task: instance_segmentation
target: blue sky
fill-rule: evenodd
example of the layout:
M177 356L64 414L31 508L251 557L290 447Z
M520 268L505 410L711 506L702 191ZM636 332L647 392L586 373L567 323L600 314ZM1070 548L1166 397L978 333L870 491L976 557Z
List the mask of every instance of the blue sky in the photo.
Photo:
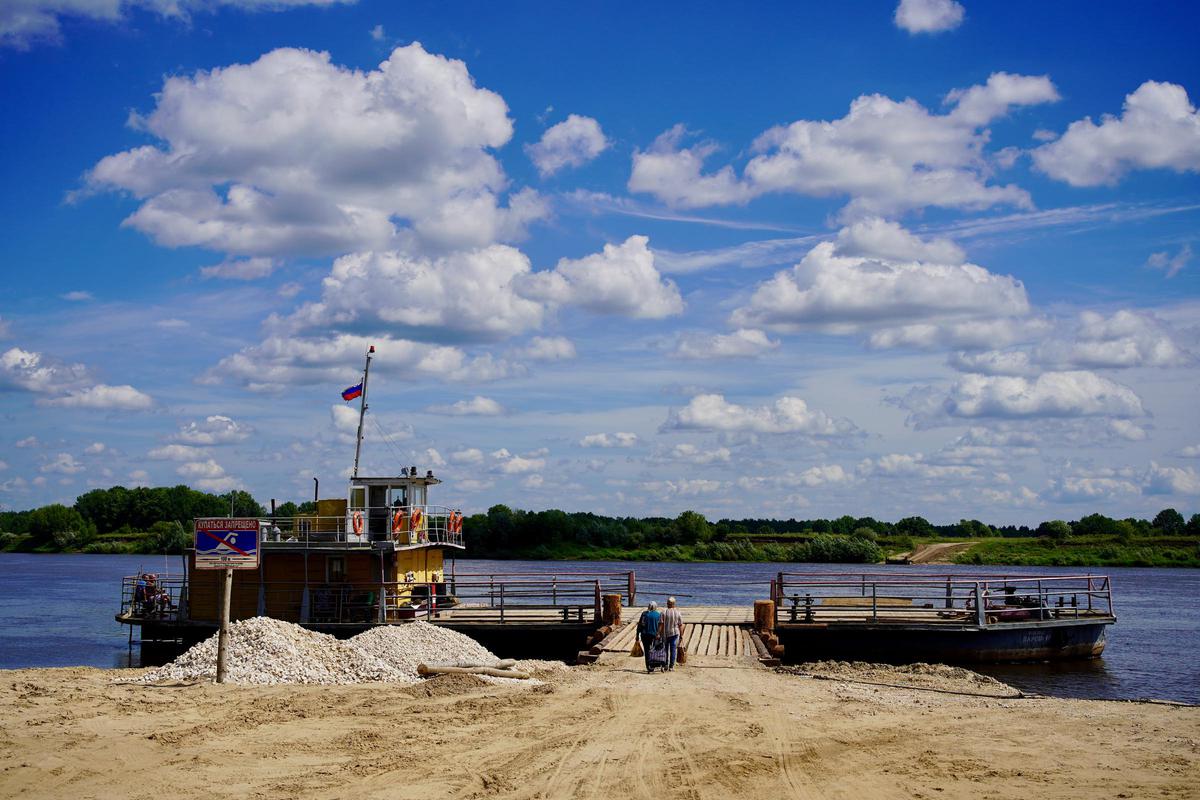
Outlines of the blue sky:
M910 516L1023 523L1100 511L1118 516L1196 509L1200 488L1198 419L1200 155L1195 10L1186 4L901 2L671 7L232 0L17 0L0 11L0 163L8 190L0 202L0 421L0 506L20 508L72 498L94 486L187 484L216 491L244 487L262 500L307 498L315 475L337 487L351 465L356 407L338 400L374 342L365 469L431 468L446 479L438 500L474 511L493 505L668 516L690 507L715 517Z

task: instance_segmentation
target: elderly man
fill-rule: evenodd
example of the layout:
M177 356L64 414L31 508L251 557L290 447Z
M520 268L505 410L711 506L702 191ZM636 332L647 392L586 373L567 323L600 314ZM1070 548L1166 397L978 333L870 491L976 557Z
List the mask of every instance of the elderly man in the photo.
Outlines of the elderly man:
M673 596L667 599L667 608L663 614L664 637L665 635L668 662L667 667L668 671L673 670L676 662L678 644L682 639L684 628L684 624L681 613L676 606L676 600Z

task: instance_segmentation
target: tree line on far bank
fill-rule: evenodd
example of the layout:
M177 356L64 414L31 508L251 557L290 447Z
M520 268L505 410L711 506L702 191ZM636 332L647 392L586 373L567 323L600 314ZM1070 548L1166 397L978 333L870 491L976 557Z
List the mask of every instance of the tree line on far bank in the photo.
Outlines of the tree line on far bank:
M116 487L92 490L78 497L72 506L53 504L23 511L0 511L0 549L25 551L111 553L183 552L192 542L192 520L197 517L234 516L260 517L268 513L249 493L238 490L223 494L214 494L179 485L172 487ZM303 512L295 503L288 503L276 511L288 515Z
M942 537L960 539L1040 539L1049 546L1074 538L1110 538L1123 543L1156 536L1192 539L1200 547L1200 513L1187 520L1176 509L1164 509L1151 521L1136 518L1116 519L1093 513L1074 521L1050 520L1034 528L1023 526L990 526L980 521L964 519L953 525L935 525L917 515L893 522L847 515L834 519L722 519L713 523L691 510L673 518L611 518L584 512L521 511L497 504L485 514L471 515L465 522L470 554L475 557L513 557L546 558L628 554L649 560L747 560L870 563L882 560L885 552L912 550L916 543Z
M1134 518L1116 519L1093 513L1074 521L1050 520L1038 526L991 526L978 520L963 520L951 525L935 525L917 515L893 522L847 515L834 519L722 519L714 523L692 510L673 517L608 517L585 512L524 511L497 504L484 513L469 516L463 525L468 547L465 557L510 558L628 557L649 560L742 560L870 563L882 560L885 553L913 548L915 542L940 537L966 539L1039 538L1049 545L1077 538L1102 538L1125 544L1148 537L1170 537L1200 540L1200 513L1187 519L1175 509L1164 509L1151 520ZM183 486L94 489L78 497L73 506L55 504L24 511L0 511L0 549L44 552L77 551L94 553L181 552L192 544L191 520L203 516L267 516L267 510L245 491L213 494ZM275 509L280 518L314 511L316 504L286 502Z

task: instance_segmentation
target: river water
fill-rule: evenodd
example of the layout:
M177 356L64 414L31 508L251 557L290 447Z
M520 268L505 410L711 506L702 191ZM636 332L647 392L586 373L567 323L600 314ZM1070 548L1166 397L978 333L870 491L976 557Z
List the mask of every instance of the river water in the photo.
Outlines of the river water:
M1108 643L1103 658L1087 661L975 667L1027 691L1066 697L1135 699L1148 697L1200 703L1200 569L1099 568L1087 571L1111 576L1118 623L1108 629ZM116 623L121 577L143 570L179 573L182 565L180 556L52 555L0 554L0 668L71 666L121 667L129 665L128 629ZM862 566L846 565L723 563L570 562L458 560L458 572L525 572L562 575L580 571L636 571L639 602L674 593L684 610L690 605L742 605L768 596L770 578L781 570L790 572L859 571ZM1053 574L1048 569L955 566L942 568L922 567L922 572L951 571L957 576L1005 573L1011 575Z

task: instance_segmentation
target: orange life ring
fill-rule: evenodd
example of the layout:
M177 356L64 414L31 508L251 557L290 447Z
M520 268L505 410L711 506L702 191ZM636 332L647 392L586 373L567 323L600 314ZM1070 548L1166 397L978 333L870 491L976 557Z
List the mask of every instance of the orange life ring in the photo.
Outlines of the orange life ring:
M391 529L393 534L398 534L402 532L405 516L404 508L396 508L393 514Z
M411 523L410 528L414 531L420 529L423 523L423 513L420 508L413 508L411 512Z
M352 514L352 525L354 533L358 535L363 533L364 525L364 514L360 511L354 511Z
M459 534L462 530L463 516L461 512L457 511L453 511L450 515L449 522L449 532L455 534Z

